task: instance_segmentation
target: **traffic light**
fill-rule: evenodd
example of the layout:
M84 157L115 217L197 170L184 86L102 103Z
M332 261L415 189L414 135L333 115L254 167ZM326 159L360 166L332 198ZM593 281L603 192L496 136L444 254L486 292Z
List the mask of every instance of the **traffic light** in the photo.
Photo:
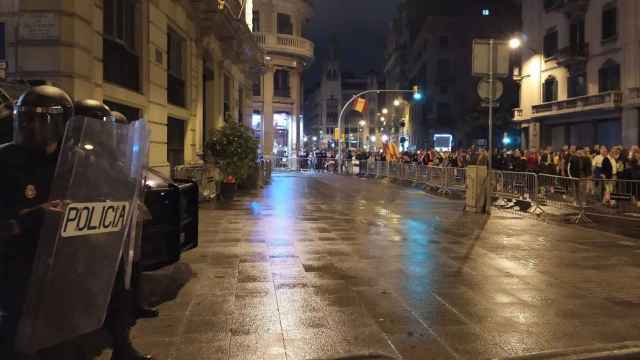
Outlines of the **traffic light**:
M418 101L422 99L423 96L418 85L414 85L413 88L413 96L414 100Z

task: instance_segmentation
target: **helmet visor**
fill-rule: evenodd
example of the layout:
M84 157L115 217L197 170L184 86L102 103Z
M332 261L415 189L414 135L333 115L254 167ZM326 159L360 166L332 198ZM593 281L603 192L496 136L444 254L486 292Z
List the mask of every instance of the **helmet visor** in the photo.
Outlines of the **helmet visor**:
M64 135L65 125L64 109L61 107L50 107L46 108L34 107L17 107L14 112L14 142L20 144L31 147L39 147L43 148L50 144L59 142Z

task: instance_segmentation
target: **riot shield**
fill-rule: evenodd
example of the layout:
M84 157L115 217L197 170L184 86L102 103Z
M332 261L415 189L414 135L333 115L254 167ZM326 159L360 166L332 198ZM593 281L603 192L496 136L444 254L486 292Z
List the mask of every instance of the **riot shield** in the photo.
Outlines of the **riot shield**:
M62 143L51 190L50 201L59 201L64 204L63 211L46 211L23 313L19 324L16 349L29 354L102 327L105 318L124 243L125 234L130 224L144 164L147 156L148 131L145 121L138 121L128 125L116 124L83 117L75 117L69 121Z

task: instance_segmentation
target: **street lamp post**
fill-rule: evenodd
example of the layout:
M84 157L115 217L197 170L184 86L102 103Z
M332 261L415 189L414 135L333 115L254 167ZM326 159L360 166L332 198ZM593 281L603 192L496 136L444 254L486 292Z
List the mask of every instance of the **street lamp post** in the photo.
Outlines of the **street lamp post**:
M343 132L342 128L343 126L342 119L346 110L355 100L364 95L372 93L413 93L416 100L420 100L423 96L417 90L417 85L414 89L408 90L397 90L385 89L369 90L363 91L354 95L342 108L339 114L338 121L339 136L338 137L338 153L337 157L338 161L339 169L341 169L342 159L342 136Z

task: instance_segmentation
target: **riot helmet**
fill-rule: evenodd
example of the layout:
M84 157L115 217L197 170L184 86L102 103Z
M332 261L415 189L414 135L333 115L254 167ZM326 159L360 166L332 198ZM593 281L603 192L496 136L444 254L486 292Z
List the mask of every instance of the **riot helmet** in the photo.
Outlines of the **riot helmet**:
M117 111L112 111L111 113L113 118L116 123L126 125L130 123L128 119L127 119L125 115Z
M74 114L77 116L82 116L110 122L114 121L111 111L108 106L99 101L91 99L85 99L74 102Z
M48 85L34 86L20 96L14 108L14 143L30 147L43 149L52 144L58 143L64 135L65 127L67 122L73 114L73 104L71 98L62 90L56 87Z

